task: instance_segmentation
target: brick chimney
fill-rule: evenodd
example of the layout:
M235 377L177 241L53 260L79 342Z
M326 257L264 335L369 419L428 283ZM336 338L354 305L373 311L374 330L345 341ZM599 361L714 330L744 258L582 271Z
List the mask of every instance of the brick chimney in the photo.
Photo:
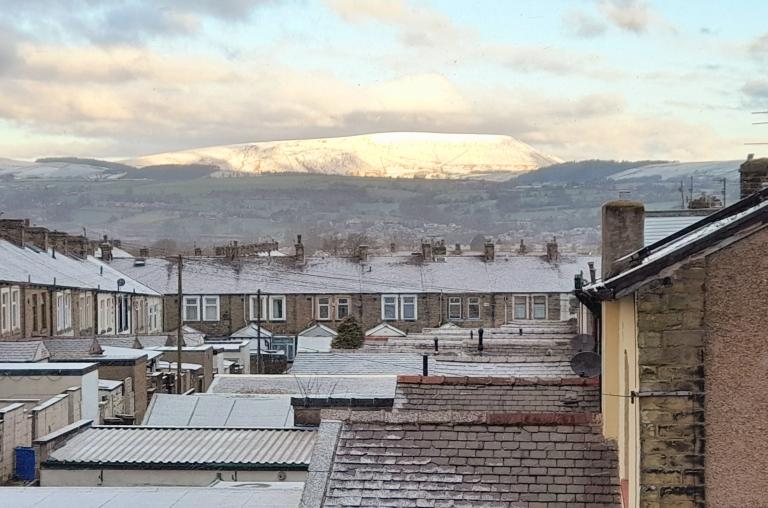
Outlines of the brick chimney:
M390 249L390 253L396 253L397 251L397 245L395 242L391 242L389 247Z
M108 239L107 235L104 235L102 242L98 245L101 251L101 255L100 259L107 262L113 260L112 251L112 246Z
M551 242L547 242L546 247L546 257L548 262L553 263L559 261L559 251L557 241L554 236Z
M26 242L26 229L29 225L29 219L0 219L0 238L16 245L20 247L24 247Z
M369 246L367 245L363 244L358 246L357 251L357 256L359 261L362 262L367 262L368 260Z
M296 263L300 264L304 264L305 260L305 251L304 246L302 242L302 235L297 235L297 241L295 245L295 259Z
M70 236L67 239L67 246L69 250L65 254L84 258L95 253L92 246L92 242L85 236Z
M457 255L461 255L462 253L461 243L456 243L454 247L454 249L453 253Z
M483 257L486 262L495 261L495 246L492 239L486 239L484 243L484 250Z
M149 257L149 250L147 247L143 247L139 249L139 257L145 258Z
M194 256L198 256L198 257L202 256L202 249L199 247L195 247L194 250Z
M768 158L761 158L755 159L753 154L749 154L746 161L740 165L740 196L742 199L750 195L763 189L768 186Z
M49 232L47 228L34 226L27 228L25 233L26 237L25 239L27 243L30 243L43 250L47 251L50 246L49 237Z
M58 252L67 255L69 254L69 239L70 235L64 232L58 231L49 231L49 235L48 233L50 247L54 249Z
M528 252L528 248L525 243L523 238L522 240L521 238L520 243L517 252L518 254L523 255L527 254Z
M641 202L626 200L616 200L604 204L602 208L602 262L601 266L603 281L621 272L625 266L624 262L619 264L615 261L637 250L644 246L644 206Z

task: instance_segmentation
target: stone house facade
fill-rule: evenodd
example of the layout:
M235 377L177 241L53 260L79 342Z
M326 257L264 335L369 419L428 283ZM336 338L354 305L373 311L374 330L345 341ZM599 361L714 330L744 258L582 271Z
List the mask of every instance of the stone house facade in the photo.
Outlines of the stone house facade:
M768 279L768 264L764 252L767 241L768 159L748 160L745 188L759 191L691 226L643 249L642 233L628 236L611 245L611 238L604 239L617 262L604 265L603 279L577 293L600 316L603 369L603 429L606 436L618 443L620 472L627 506L677 507L682 506L759 506L764 503L762 487L768 480L768 448L763 430L768 420L760 409L767 401L763 380L768 371L764 359L768 349L764 336L768 319L761 310L768 298L764 280ZM608 203L607 219L617 215L626 220L627 203ZM628 230L642 232L642 224L633 224ZM755 183L758 174L762 174L762 184Z

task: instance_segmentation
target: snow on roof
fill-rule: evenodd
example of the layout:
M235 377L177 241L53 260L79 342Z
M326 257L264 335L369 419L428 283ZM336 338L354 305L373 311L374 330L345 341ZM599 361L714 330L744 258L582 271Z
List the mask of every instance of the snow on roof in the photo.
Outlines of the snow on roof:
M162 369L168 369L172 370L177 368L177 362L157 361L157 368ZM202 369L202 365L199 364L182 362L181 367L184 370L192 370L194 371Z
M273 336L272 332L268 330L263 327L260 328L260 335L259 332L259 327L255 323L251 323L230 335L230 337L235 338L258 338L259 336L262 338L268 338Z
M98 379L98 390L104 390L111 391L123 384L123 382L114 380L102 379Z
M143 420L143 425L156 426L228 427L273 427L277 428L293 426L293 416L290 395L261 395L210 394L178 395L174 394L156 394L152 399Z
M337 337L337 332L327 326L320 323L315 323L309 327L299 333L299 337Z
M0 281L27 283L75 288L100 289L104 291L118 291L117 282L121 278L126 282L119 290L123 292L157 295L158 293L92 256L85 259L70 257L58 252L46 251L32 247L19 247L5 240L0 240L0 257L3 261L0 265Z
M397 328L390 324L386 323L381 323L366 331L364 335L367 337L369 336L388 337L405 337L407 334L403 331Z
M351 258L329 257L309 257L304 264L298 264L293 257L275 258L249 258L232 262L222 258L202 257L191 258L185 262L183 270L185 294L255 294L259 288L263 293L280 294L329 293L413 293L439 292L454 293L479 292L547 292L562 293L572 291L574 275L588 269L588 262L593 261L599 268L599 258L590 256L563 256L558 263L549 263L541 256L512 256L485 263L480 257L449 256L442 262L422 262L412 256L378 256L361 263ZM145 283L164 294L176 294L176 264L161 258L148 258L144 266L134 266L130 260L112 260L112 266Z
M385 398L394 398L396 383L396 375L296 375L240 375L217 375L208 389L208 393L252 394L269 395L281 395L311 397Z
M0 362L38 362L50 358L50 353L47 349L42 341L38 340L32 341L4 341L0 342Z

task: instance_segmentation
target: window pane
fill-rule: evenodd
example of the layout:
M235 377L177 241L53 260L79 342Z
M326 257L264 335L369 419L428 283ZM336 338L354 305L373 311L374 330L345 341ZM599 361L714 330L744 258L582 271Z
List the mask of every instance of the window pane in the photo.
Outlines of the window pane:
M349 315L349 299L345 298L339 298L337 301L337 319L343 319Z
M410 296L402 297L402 319L407 320L416 320L416 301L415 297Z
M546 319L546 297L540 296L542 297L534 297L533 304L534 315L534 319Z
M448 315L449 319L456 320L461 319L461 298L457 297L450 297L449 300Z
M480 319L480 303L479 298L473 298L469 298L468 303L468 319Z
M527 319L527 298L523 297L514 297L514 319Z
M284 311L284 297L270 297L271 305L271 311L270 320L282 320L285 318Z
M218 297L204 297L203 302L204 300L203 319L206 321L219 321L218 302Z
M392 296L384 296L383 299L383 319L388 320L393 320L397 319L397 306L396 297Z
M330 319L330 298L323 297L318 299L318 319L326 320Z

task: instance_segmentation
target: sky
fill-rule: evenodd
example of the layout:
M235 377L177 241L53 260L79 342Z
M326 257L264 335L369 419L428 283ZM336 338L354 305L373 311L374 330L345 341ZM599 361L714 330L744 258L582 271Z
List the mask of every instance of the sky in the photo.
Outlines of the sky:
M752 125L768 118L752 112L768 110L768 4L762 0L352 0L0 0L0 157L31 159L42 156L66 155L114 159L189 148L247 142L354 135L374 132L415 131L511 135L563 160L602 158L624 159L705 160L740 159L763 148L744 143L768 141L768 125Z

